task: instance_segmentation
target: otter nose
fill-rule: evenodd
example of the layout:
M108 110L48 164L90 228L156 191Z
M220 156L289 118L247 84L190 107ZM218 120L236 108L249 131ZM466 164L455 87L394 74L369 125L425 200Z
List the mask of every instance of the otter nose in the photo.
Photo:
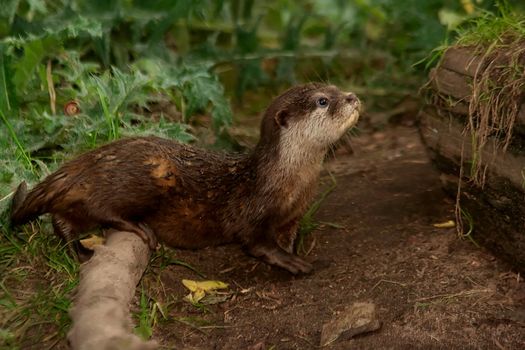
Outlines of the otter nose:
M353 93L348 93L345 98L347 102L352 103L357 102L358 100L357 96Z

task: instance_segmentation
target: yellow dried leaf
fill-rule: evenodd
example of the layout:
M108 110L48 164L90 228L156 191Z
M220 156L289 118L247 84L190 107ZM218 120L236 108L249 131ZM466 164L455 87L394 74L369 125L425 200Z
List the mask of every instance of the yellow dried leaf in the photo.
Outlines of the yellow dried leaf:
M184 299L193 304L196 304L206 296L206 294L214 293L215 290L220 289L225 289L229 285L221 281L198 281L183 279L182 282L185 287L191 291Z
M433 224L434 227L439 228L451 228L455 227L456 224L455 223L453 220L449 220L441 223L437 223Z
M193 298L194 302L199 302L206 294L204 290L197 290L197 291L193 293Z
M197 303L204 298L206 294L204 290L197 290L197 291L189 293L184 299L188 301L193 304Z
M106 238L92 234L88 238L80 240L80 244L85 248L90 250L94 250L94 247L98 245L102 245L105 243L105 239Z
M202 290L206 292L211 291L218 289L224 289L228 287L228 284L225 283L221 281L215 281L211 280L207 281L198 281L183 279L182 282L185 287L191 291L194 292L198 290Z
M184 297L183 300L187 301L192 304L194 304L195 303L193 299L193 295L194 294L190 293Z

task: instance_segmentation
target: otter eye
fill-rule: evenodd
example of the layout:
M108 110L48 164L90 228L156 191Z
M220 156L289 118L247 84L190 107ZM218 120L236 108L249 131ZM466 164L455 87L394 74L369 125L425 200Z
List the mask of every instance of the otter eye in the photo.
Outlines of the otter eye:
M327 107L329 102L327 98L323 97L321 98L319 98L316 103L317 103L318 106L322 108L326 108Z

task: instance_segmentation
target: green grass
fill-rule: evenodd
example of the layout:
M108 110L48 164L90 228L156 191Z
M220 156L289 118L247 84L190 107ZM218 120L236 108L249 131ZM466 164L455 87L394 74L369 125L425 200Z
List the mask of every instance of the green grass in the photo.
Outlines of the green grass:
M0 116L9 133L9 135L12 139L15 142L18 153L20 154L24 164L26 168L32 172L34 171L33 165L30 156L22 145L15 132L11 124L7 118L1 110L0 112Z
M478 46L485 53L487 47L507 46L514 40L519 40L525 37L525 3L513 1L497 0L487 8L478 8L473 14L459 16L460 20L447 34L442 42L433 48L420 60L413 63L414 67L422 66L427 71L433 66L437 64L445 51L452 45L467 46Z
M483 11L480 16L474 18L465 25L458 28L457 45L467 45L482 46L486 47L494 43L499 44L508 45L509 38L522 39L525 37L525 17L522 11L518 11L507 3L502 2L497 5L498 12Z
M465 220L467 224L466 227L466 232L462 227L461 237L470 240L476 247L480 248L480 246L475 240L473 236L474 230L475 229L474 220L471 214L466 210L462 208L459 209L462 220L461 219L462 224Z
M137 325L135 328L135 333L143 339L146 340L150 339L153 333L153 329L159 321L159 316L165 319L167 318L160 303L156 301L145 292L144 286L142 286L140 295L139 304L139 311L135 315Z
M300 222L295 244L295 252L303 254L308 252L304 246L306 237L312 232L319 227L320 223L315 218L315 214L317 213L323 202L332 191L337 187L337 183L335 178L330 174L331 183L319 196L310 206L306 212L303 216ZM330 223L323 223L336 228L340 228L340 226L336 224Z
M17 234L2 225L0 239L0 274L1 278L0 283L0 348L22 348L37 344L49 347L58 342L62 341L68 329L70 322L67 312L70 306L71 294L78 282L78 264L67 255L62 243L51 233L49 225L37 224L25 228L24 232Z

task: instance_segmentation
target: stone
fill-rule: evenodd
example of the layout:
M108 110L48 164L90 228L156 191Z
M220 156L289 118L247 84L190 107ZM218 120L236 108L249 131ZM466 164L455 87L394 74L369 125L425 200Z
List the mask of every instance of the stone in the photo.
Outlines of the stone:
M322 328L320 346L326 346L334 342L339 339L349 339L360 334L374 331L379 329L381 325L376 310L376 305L368 302L357 302L348 307L334 319L324 324Z

